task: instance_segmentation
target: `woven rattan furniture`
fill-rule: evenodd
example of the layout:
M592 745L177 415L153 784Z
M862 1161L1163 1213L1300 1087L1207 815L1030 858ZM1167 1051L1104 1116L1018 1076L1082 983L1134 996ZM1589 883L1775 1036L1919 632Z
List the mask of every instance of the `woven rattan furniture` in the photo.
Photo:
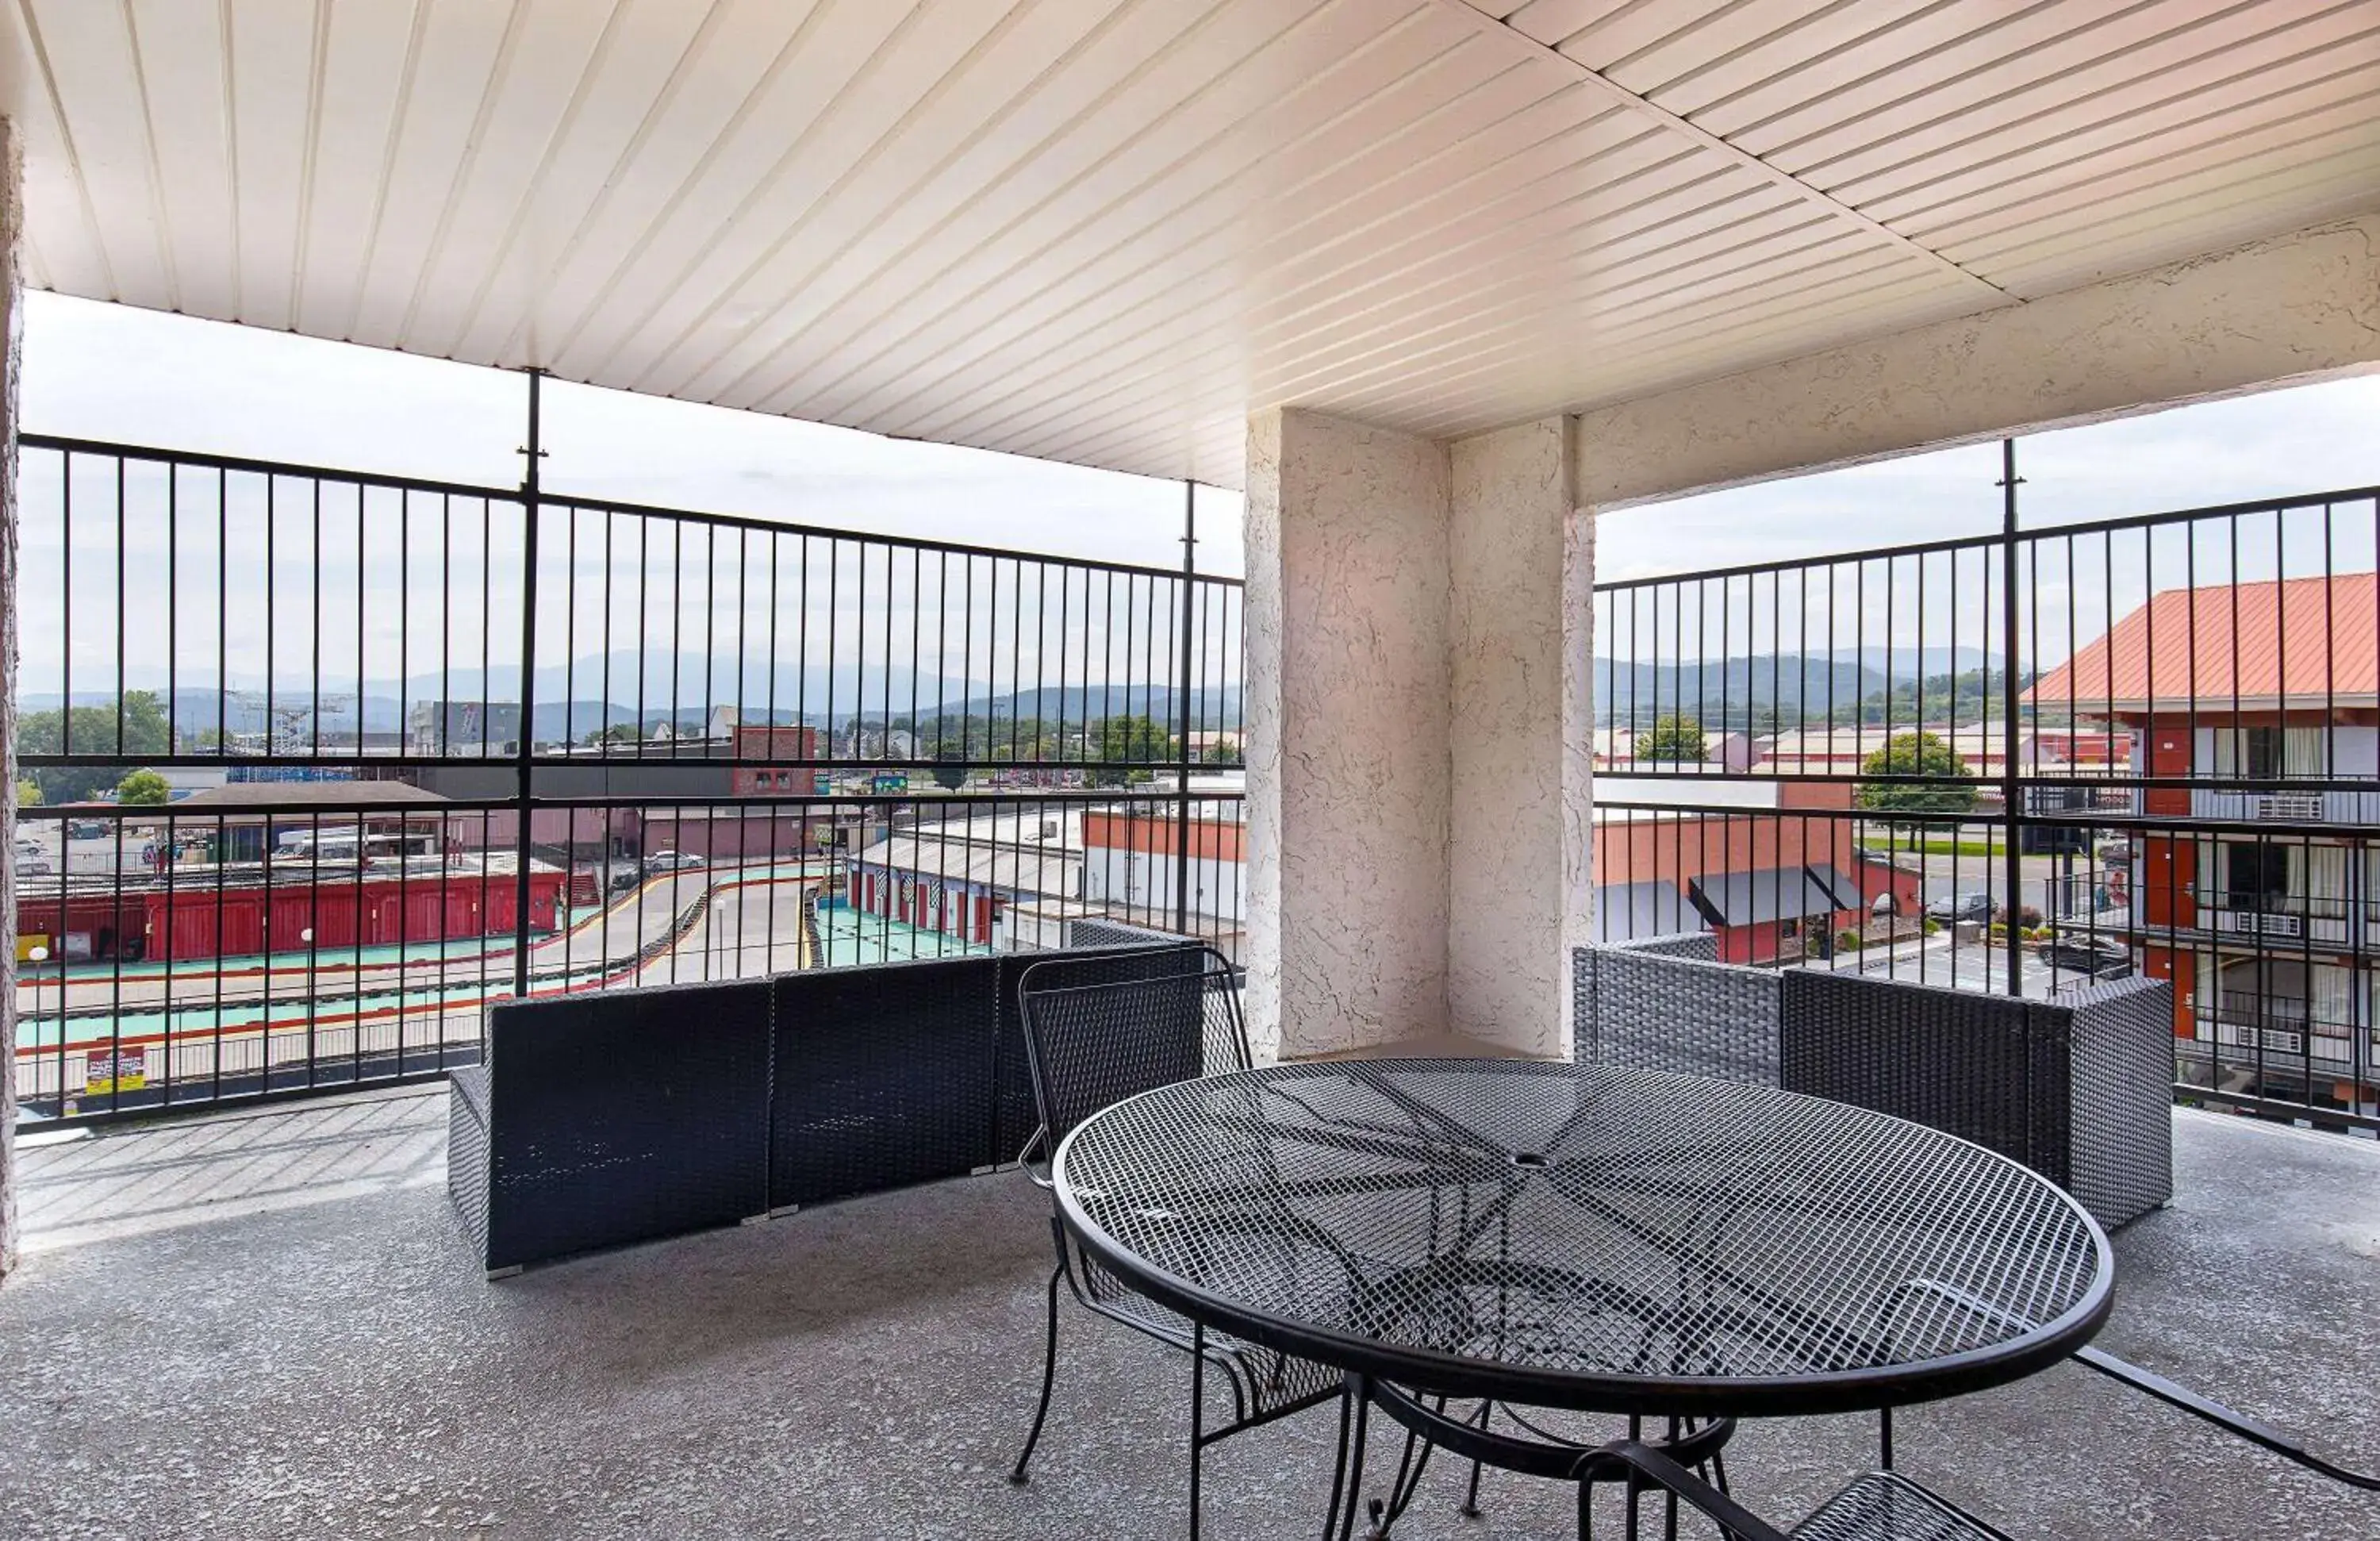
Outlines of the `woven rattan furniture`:
M621 991L501 1005L488 1012L486 1063L455 1071L450 1094L449 1189L476 1255L492 1276L566 1254L737 1222L768 1210L770 985L755 981L695 988Z
M1081 1123L1059 1147L1051 1175L1062 1220L1084 1255L1199 1326L1342 1368L1357 1393L1444 1450L1542 1475L1572 1471L1584 1453L1490 1434L1433 1407L1437 1395L1595 1413L1719 1419L1888 1408L2005 1384L2070 1353L2097 1329L2109 1305L2113 1264L2104 1233L2067 1194L2014 1162L1945 1134L1858 1108L1753 1085L1604 1065L1419 1060L1284 1064L1171 1086L1136 1096ZM1362 1471L1362 1415L1343 1471Z
M1214 1074L1246 1070L1250 1056L1232 969L1209 949L1092 954L1033 964L1021 974L1018 996L1041 1123L1025 1154L1045 1151L1104 1107L1144 1091ZM1093 1255L1076 1251L1054 1213L1050 1228L1057 1259L1048 1285L1044 1373L1033 1424L1010 1476L1023 1483L1047 1419L1056 1371L1060 1291L1062 1284L1082 1307L1187 1353L1191 1361L1189 1534L1199 1535L1202 1457L1208 1444L1341 1395L1339 1372L1205 1328L1132 1288ZM1232 1415L1219 1426L1208 1426L1205 1381L1210 1371L1220 1378L1232 1401ZM1048 1186L1027 1159L1026 1171Z
M990 1170L1014 1157L1037 1124L1014 983L1039 958L1117 955L1092 949L1056 954L952 957L653 989L560 994L498 1005L488 1012L486 1063L455 1072L450 1098L449 1188L467 1236L486 1270L496 1274L595 1247L655 1239L871 1192ZM1143 941L1139 952L1181 954L1193 944Z
M2138 978L2078 987L2044 1001L1946 989L1845 971L1749 968L1718 963L1716 937L1702 933L1579 950L1574 953L1575 1035L1581 1061L1713 1075L1840 1099L1945 1130L2021 1161L2073 1193L2105 1227L2118 1228L2171 1199L2172 990L2168 981Z

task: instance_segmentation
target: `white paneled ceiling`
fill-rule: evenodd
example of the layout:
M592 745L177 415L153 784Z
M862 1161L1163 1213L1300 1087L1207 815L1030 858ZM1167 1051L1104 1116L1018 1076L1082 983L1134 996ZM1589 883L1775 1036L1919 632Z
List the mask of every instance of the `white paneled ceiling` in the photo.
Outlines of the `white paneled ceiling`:
M865 428L1169 476L1236 482L1247 411L1291 402L1444 436L1585 406L2090 282L2380 202L2380 3L2346 0L9 0L22 59L11 110L25 131L29 281L64 292Z

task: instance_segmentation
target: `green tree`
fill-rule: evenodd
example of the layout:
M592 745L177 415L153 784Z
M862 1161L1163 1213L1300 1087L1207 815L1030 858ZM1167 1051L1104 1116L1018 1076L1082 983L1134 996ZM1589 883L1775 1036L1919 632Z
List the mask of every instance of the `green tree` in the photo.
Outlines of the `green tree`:
M130 761L173 752L172 734L162 702L152 691L126 692L119 703L72 707L26 713L18 722L17 747L19 755L102 754ZM103 766L42 767L29 771L46 803L85 800L113 788L122 775L121 769Z
M1204 764L1221 767L1238 767L1245 765L1245 754L1241 744L1236 738L1220 737L1206 751L1202 758Z
M1872 777L1925 777L1928 781L1873 781L1863 783L1857 796L1858 807L1874 811L1894 813L1957 814L1972 811L1977 801L1977 789L1965 781L1973 772L1946 741L1934 734L1914 732L1896 734L1884 747L1870 754L1864 762L1864 773Z
M590 732L584 742L590 746L599 746L605 744L640 742L643 736L638 725L632 723L615 723Z
M1170 758L1172 741L1161 726L1145 715L1106 718L1100 724L1095 759L1111 765L1117 762L1152 762ZM1148 769L1094 769L1087 780L1093 787L1114 787L1145 783L1153 779Z
M1672 714L1659 717L1636 750L1634 758L1648 761L1699 761L1706 757L1706 740L1703 726L1696 719Z
M171 800L170 785L163 775L152 769L140 769L128 773L116 785L116 801L123 806L163 806Z
M15 784L17 805L20 807L38 807L43 800L41 787L36 782L29 778L19 778Z

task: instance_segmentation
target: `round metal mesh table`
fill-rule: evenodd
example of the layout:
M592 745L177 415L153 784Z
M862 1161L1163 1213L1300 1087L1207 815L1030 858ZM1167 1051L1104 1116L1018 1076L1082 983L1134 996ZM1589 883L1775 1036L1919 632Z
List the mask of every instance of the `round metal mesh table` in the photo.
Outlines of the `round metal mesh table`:
M1767 1088L1648 1071L1511 1061L1389 1060L1279 1065L1165 1086L1110 1107L1075 1128L1059 1148L1053 1173L1063 1219L1087 1251L1153 1297L1197 1320L1269 1346L1427 1391L1602 1412L1761 1415L1900 1406L2016 1379L2065 1356L2095 1333L2109 1307L2113 1261L2103 1232L2063 1191L2013 1162L1949 1135L1845 1105Z

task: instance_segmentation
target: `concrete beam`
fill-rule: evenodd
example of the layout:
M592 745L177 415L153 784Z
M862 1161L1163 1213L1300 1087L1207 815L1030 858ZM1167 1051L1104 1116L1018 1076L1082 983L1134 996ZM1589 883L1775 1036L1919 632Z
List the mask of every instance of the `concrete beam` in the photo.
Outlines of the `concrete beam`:
M1590 411L1574 419L1582 496L1598 511L2016 433L2066 426L2380 368L2380 213L2336 221L2120 278Z

